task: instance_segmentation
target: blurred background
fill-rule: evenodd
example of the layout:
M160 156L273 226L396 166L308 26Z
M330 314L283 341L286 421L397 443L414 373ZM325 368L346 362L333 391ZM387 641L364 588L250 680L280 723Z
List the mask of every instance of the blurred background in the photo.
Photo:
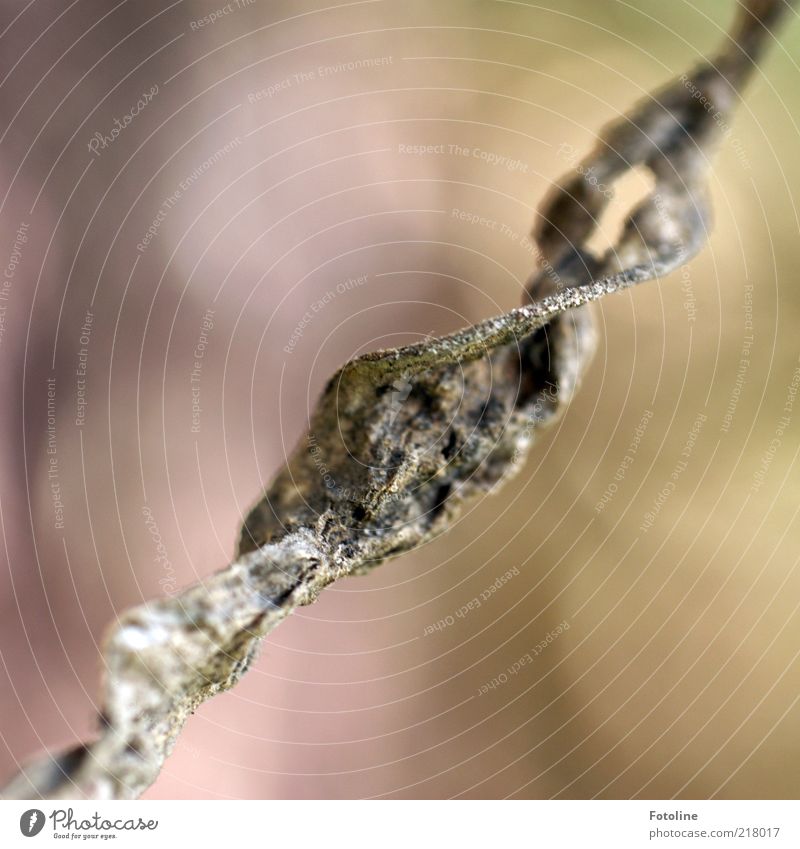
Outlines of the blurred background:
M259 0L158 3L36 0L0 3L0 168L2 172L0 320L0 559L0 782L32 755L94 735L102 633L122 609L175 590L229 563L241 518L304 431L317 395L334 368L356 353L444 333L516 306L535 259L526 238L547 188L592 147L600 127L722 43L736 4L717 0L552 0L541 2L359 0L335 5ZM236 689L205 704L188 724L148 798L395 797L796 797L800 789L799 403L798 145L800 25L795 18L780 34L750 86L713 169L716 230L701 256L668 278L604 300L596 309L601 345L580 393L561 421L538 440L523 471L498 494L473 504L446 536L363 577L342 580L268 636L258 662ZM618 213L643 189L635 175L618 190ZM614 238L612 214L600 237Z

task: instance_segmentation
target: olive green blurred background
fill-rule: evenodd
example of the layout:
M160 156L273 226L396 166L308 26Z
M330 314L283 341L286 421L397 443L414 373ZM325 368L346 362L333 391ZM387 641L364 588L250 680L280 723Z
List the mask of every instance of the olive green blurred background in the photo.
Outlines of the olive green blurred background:
M211 4L35 4L2 37L3 254L10 257L21 221L31 233L11 287L2 340L2 583L0 725L4 777L32 754L92 735L101 664L96 642L119 610L202 577L230 561L239 520L303 431L317 394L334 368L355 353L446 332L517 305L534 259L522 240L548 187L570 168L563 145L588 153L601 126L721 44L735 3L709 2L358 2L339 7L254 0L201 27L196 22L221 7ZM235 690L204 705L185 730L148 798L390 797L797 797L800 786L798 503L800 300L797 295L800 80L800 21L787 26L757 72L712 172L715 230L703 255L671 277L607 299L596 308L601 345L577 398L561 421L538 440L522 472L500 492L474 504L446 536L365 576L341 581L269 636L257 664ZM159 93L98 156L87 149L94 132L107 134L154 84ZM76 425L78 363L87 311L92 314L84 424ZM626 180L604 229L605 239L645 182L640 175ZM47 377L56 380L55 443L47 442ZM57 527L49 462L55 455L65 527ZM143 239L169 197L189 178L142 250ZM460 220L461 210L498 223L492 228ZM4 2L0 30L24 7ZM366 281L337 294L337 283L365 275ZM455 614L477 596L486 600L463 616ZM491 164L481 151L519 164ZM198 343L203 365L193 380Z

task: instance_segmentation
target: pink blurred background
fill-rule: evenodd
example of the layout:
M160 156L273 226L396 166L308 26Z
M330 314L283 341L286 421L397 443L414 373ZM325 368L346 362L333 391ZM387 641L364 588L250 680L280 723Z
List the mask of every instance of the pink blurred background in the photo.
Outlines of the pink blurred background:
M102 630L126 607L172 591L229 563L240 520L303 431L318 393L333 369L355 353L443 333L517 305L534 260L524 241L544 192L570 167L563 144L586 153L601 126L721 43L734 3L579 0L546 3L368 0L327 7L284 2L0 3L0 166L2 170L1 427L0 782L43 748L59 748L94 734ZM561 422L537 443L523 472L500 493L474 504L449 534L367 576L341 581L269 635L258 662L236 689L205 704L187 726L148 798L395 797L796 797L800 783L800 575L798 571L798 333L798 22L781 34L750 89L713 170L716 231L701 257L670 278L609 299L596 308L602 343L582 391ZM481 692L565 620L570 626L506 684ZM511 569L517 572L467 616L454 614ZM620 188L617 215L641 188L633 177ZM653 509L682 456L686 462L670 495ZM461 210L487 218L492 227L462 221ZM636 438L634 461L618 473Z

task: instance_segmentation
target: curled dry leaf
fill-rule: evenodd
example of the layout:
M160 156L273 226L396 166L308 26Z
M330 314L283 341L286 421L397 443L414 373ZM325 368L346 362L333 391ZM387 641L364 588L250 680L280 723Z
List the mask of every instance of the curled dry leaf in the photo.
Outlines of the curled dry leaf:
M329 381L309 427L290 460L245 519L235 560L228 568L173 597L145 604L124 613L105 641L104 709L98 739L59 755L47 755L25 768L4 791L5 798L132 798L154 782L185 721L202 701L233 686L248 667L263 637L297 606L311 603L331 581L369 568L415 547L448 527L470 497L490 491L518 469L537 430L554 420L571 400L596 344L589 302L668 272L683 264L705 244L709 223L707 180L710 154L729 122L741 88L788 5L782 0L753 0L742 4L728 41L716 56L657 92L602 132L595 150L556 187L541 207L534 235L540 251L540 266L529 282L524 306L454 334L404 348L370 353L344 365ZM606 188L635 165L650 170L654 190L629 213L617 244L598 257L586 246L610 198Z

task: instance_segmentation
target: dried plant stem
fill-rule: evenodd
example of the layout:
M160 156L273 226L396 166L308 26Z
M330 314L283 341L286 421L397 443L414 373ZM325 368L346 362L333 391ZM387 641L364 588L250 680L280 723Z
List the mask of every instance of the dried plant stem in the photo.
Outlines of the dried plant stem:
M235 561L229 567L176 596L147 603L124 613L105 639L104 709L98 739L59 755L48 755L27 767L4 791L5 798L129 798L139 796L156 778L187 718L202 701L233 686L247 669L263 637L297 606L311 603L332 580L368 569L446 530L469 497L489 491L518 469L536 430L552 421L571 400L595 346L595 334L588 303L684 265L704 245L710 221L706 187L710 152L723 135L743 85L788 3L781 0L753 0L741 4L731 35L719 54L643 102L601 134L596 150L560 183L542 205L534 235L540 250L540 266L529 282L525 306L449 336L405 348L368 354L345 365L328 383L305 438L244 522ZM608 201L607 187L634 166L648 167L656 183L652 192L629 213L617 244L600 257L585 247Z

